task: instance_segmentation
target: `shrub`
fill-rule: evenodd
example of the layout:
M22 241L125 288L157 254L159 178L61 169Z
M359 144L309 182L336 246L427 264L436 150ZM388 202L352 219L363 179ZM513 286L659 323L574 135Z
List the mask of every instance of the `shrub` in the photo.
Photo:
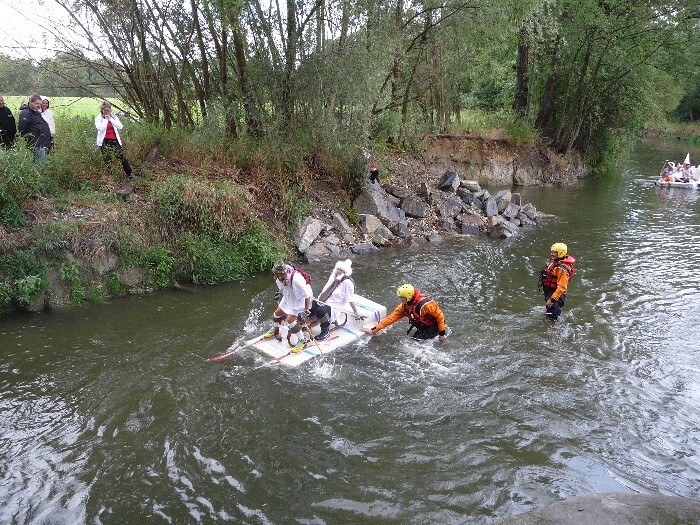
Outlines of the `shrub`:
M177 260L172 256L168 250L163 247L156 247L149 251L146 257L147 263L149 267L148 279L148 283L159 288L169 288L174 270L177 264Z
M32 161L31 155L27 149L22 147L18 147L10 150L0 149L0 224L15 228L23 226L25 221L23 211L25 203L31 197L45 193L48 180Z
M207 235L185 235L180 244L180 248L185 271L194 283L212 284L230 281L247 275L251 273L269 269L273 263L283 252L282 247L278 246L273 243L264 227L256 226L247 233L241 236L235 244Z
M32 298L42 293L47 288L49 284L47 267L39 262L30 254L22 250L0 257L0 270L6 274L9 278L9 283L5 283L4 300L6 303L13 302L20 306L27 306Z
M165 226L223 239L233 239L250 225L253 217L252 212L246 201L243 189L226 180L211 183L180 174L176 174L171 176L161 188L156 191L155 198L159 206L159 219Z

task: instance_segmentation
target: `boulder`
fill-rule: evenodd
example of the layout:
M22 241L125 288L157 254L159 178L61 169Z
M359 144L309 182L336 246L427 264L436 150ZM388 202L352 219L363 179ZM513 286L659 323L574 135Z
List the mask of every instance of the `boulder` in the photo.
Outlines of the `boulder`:
M520 211L520 206L515 205L510 201L505 208L502 213L503 217L507 219L512 219L517 217Z
M390 227L391 232L395 235L400 238L406 239L410 237L411 235L410 231L406 223L397 223Z
M490 228L487 229L487 235L495 237L504 238L508 238L513 236L518 233L518 227L511 223L506 221L501 220L496 224Z
M487 217L498 215L498 207L495 198L489 197L486 201L484 205L484 212Z
M426 203L414 200L415 199L403 199L401 203L401 210L404 212L406 216L416 218L423 218L427 217L427 207Z
M447 199L438 205L437 211L439 216L445 218L453 218L464 210L463 204L461 200L453 199Z
M359 214L370 214L382 218L386 218L389 213L389 206L386 199L386 193L378 184L370 184L364 188L362 192L353 200L353 207Z
M463 203L467 205L471 205L474 201L474 194L468 190L458 189L456 193L458 197L462 200Z
M463 235L468 235L477 236L480 234L480 230L478 226L462 223L460 226L460 233Z
M349 223L345 219L341 214L337 212L333 214L332 223L333 228L341 235L346 234L352 234L353 230Z
M324 228L324 224L319 220L313 217L307 217L293 233L292 237L300 253L304 253L316 239Z
M499 214L502 214L505 209L510 202L512 195L509 190L502 190L497 192L494 198L496 201Z
M448 232L452 230L454 226L454 219L450 218L446 218L439 221L438 225L441 230L448 231Z
M391 195L399 199L410 198L414 196L413 192L409 189L388 184L383 186L384 190Z
M360 255L374 253L379 251L375 245L370 242L365 242L352 245L351 248L352 253Z
M307 248L304 253L304 262L311 263L318 262L327 258L334 255L334 251L328 246L322 242L317 241ZM339 253L339 248L335 245L335 251Z
M521 194L519 193L512 193L511 200L512 203L518 206L520 206L522 203L521 198Z
M460 182L460 187L465 189L471 192L476 193L481 191L481 188L478 182L474 180L465 180Z
M520 216L525 216L532 221L536 221L537 211L535 207L531 203L527 203L521 207L520 212Z
M443 191L448 191L455 192L460 185L460 181L459 177L456 172L452 170L447 170L443 175L438 185L439 189Z
M426 200L430 198L431 196L431 191L430 187L427 182L422 182L419 191L419 196L424 199Z
M437 233L432 233L430 234L425 236L426 240L430 243L433 244L437 244L442 242L443 240L441 236Z
M381 221L375 216L370 214L361 214L360 217L359 224L360 230L364 233L373 234L379 227L383 226Z

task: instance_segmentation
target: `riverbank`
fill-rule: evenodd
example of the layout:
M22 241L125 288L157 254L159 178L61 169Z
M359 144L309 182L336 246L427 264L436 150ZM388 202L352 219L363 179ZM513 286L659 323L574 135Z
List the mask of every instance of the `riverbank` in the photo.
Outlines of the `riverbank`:
M452 173L462 181L497 189L491 194L479 187L474 192L482 217L487 218L487 199L496 197L498 189L545 184L568 185L588 175L582 159L562 158L541 145L529 144L517 146L503 138L465 135L434 135L425 137L421 146L410 153L398 152L371 156L357 153L340 161L320 154L297 157L294 152L278 152L280 161L266 157L236 163L225 157L195 162L196 153L144 136L135 153L146 160L140 164L134 190L117 195L124 177L113 170L93 178L75 172L61 174L71 180L65 184L73 189L79 183L71 178L84 177L77 189L30 192L15 213L15 222L5 223L0 231L0 306L6 311L13 309L32 311L103 302L107 297L145 293L158 288L177 287L186 282L207 283L227 282L268 268L277 257L298 258L301 252L294 228L309 217L325 223L337 216L347 237L333 248L306 260L337 256L345 246L353 253L409 242L428 242L441 234L485 234L493 224L467 222L444 214L445 200L424 193L438 190L446 173ZM379 236L362 218L368 213L356 200L369 185L367 165L370 160L379 164L382 185L398 191L404 189L425 205L425 212L402 219L399 234ZM56 170L61 158L59 149L49 165L48 170ZM521 222L511 207L511 223ZM466 204L477 210L472 199ZM30 173L34 166L23 166Z

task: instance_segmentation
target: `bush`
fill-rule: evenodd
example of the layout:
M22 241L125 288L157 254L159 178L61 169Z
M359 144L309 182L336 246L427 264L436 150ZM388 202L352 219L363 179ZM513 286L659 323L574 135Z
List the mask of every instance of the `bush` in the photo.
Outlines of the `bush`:
M269 269L273 263L283 252L282 248L273 243L264 227L256 226L240 238L235 244L207 235L185 235L180 244L180 248L185 271L194 283L211 284L231 281L245 276L251 273Z
M223 239L233 239L250 225L253 215L245 199L244 191L226 180L211 183L180 174L175 174L170 177L163 186L156 191L155 198L159 206L159 218L163 225L167 227Z
M25 221L23 211L26 201L32 197L45 193L48 179L34 163L30 152L26 148L18 147L10 150L0 148L0 224L14 228L18 228L24 225Z
M46 265L40 263L30 254L24 251L18 251L8 255L0 256L0 270L6 274L9 278L9 283L5 283L5 295L9 296L9 301L13 302L19 306L24 307L28 305L32 298L42 293L49 286L49 281L47 276L48 272Z

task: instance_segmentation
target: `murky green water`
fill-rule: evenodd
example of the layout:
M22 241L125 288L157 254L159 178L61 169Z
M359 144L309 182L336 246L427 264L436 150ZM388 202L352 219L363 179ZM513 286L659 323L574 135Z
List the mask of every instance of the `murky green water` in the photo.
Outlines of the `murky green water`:
M644 143L622 165L617 179L591 180L574 189L524 189L524 199L557 217L513 240L459 239L419 250L390 250L355 262L355 280L361 293L393 309L395 288L408 280L440 302L454 333L445 344L407 342L403 325L292 370L273 366L235 376L265 361L251 351L214 364L204 360L265 329L273 307L273 282L267 274L237 284L117 300L82 310L0 319L0 413L3 421L0 431L0 522L22 524L140 524L144 523L357 524L484 524L562 499L593 492L626 491L700 497L700 284L697 271L700 261L700 193L656 189L649 184L665 158L683 158L687 143ZM536 289L536 276L555 241L566 242L579 263L563 315L555 329L543 324L543 303ZM310 267L321 286L333 264ZM700 163L699 147L690 156Z

